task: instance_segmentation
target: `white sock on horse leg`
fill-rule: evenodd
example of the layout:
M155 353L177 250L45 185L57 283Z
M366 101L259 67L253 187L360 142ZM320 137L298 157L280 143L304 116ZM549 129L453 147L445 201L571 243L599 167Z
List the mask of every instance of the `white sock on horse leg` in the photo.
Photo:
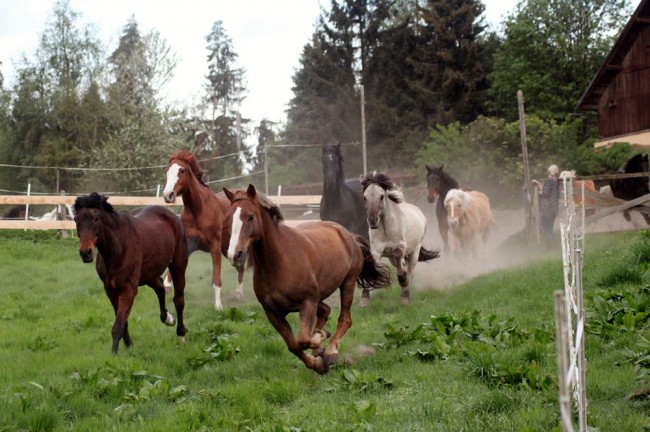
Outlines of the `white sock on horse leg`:
M214 306L215 310L223 310L223 306L221 302L221 286L214 284L213 283L213 287L215 295L215 304Z

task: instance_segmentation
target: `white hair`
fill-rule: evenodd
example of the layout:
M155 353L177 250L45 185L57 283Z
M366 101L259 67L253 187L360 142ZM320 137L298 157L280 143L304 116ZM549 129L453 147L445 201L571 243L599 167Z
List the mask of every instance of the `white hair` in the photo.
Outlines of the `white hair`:
M559 171L559 169L557 165L553 164L548 167L548 173L552 175L558 175Z

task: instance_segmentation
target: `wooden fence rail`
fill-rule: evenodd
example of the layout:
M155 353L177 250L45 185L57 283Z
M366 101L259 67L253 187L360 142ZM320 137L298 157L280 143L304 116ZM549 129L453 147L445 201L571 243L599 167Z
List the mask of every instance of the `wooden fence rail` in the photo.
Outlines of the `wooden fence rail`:
M19 195L0 195L0 205L72 205L77 197L73 196L49 195L33 195L29 196ZM10 220L0 219L0 229L10 229L75 230L75 221L67 220ZM182 206L182 197L178 197L175 203L171 204L165 203L162 197L109 196L108 201L114 206L144 206L149 205ZM315 206L320 204L321 195L285 195L281 196L269 196L279 206L287 205L298 206L302 205ZM287 225L296 225L307 220L286 220Z

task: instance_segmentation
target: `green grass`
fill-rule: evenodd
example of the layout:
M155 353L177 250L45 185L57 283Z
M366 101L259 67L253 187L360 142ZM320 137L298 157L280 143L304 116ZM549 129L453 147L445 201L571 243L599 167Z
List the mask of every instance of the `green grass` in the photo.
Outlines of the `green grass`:
M462 285L441 292L412 290L411 306L400 306L396 288L374 292L369 309L353 308L353 326L342 341L340 361L327 376L316 375L290 354L254 299L249 271L245 283L246 303L231 306L236 275L224 261L224 312L214 312L209 257L199 252L191 257L187 274L186 323L189 331L184 344L178 341L173 330L159 323L155 294L147 287L141 288L130 317L130 330L135 345L127 351L122 344L117 355L110 354L112 310L92 265L84 265L79 258L77 239L57 239L53 233L2 232L0 243L0 431L195 430L308 431L396 431L559 431L553 309L553 292L563 286L560 254L530 252L530 264L479 276ZM645 317L647 272L630 267L630 254L638 256L636 262L647 263L645 245L638 243L639 233L590 236L587 240L584 275L587 308L596 294L608 301L599 305L612 317L610 324L595 307L587 327L599 331L587 333L587 386L589 426L600 430L641 431L650 424L648 400L629 400L627 396L643 384L628 352L640 352L639 335L648 328ZM337 314L334 308L328 328L333 331Z

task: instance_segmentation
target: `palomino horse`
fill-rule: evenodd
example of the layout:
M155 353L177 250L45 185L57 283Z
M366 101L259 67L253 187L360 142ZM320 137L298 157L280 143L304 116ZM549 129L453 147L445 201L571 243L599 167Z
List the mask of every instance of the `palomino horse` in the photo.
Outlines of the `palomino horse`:
M363 237L354 235L337 223L320 221L304 223L295 228L285 226L280 208L250 185L247 190L224 190L231 203L227 218L232 232L228 249L228 261L237 268L243 266L249 255L253 256L253 283L254 291L270 322L283 338L290 352L297 356L307 367L321 374L327 373L331 364L337 360L340 341L351 325L351 312L356 282L364 289L386 286L390 283L390 273L387 267L379 264L374 260L367 243ZM340 292L340 313L336 330L324 353L322 343L330 334L324 328L330 313L330 306L323 301L334 293L338 288ZM286 317L290 312L299 312L300 326L297 341ZM312 349L311 354L305 353L306 349Z
M360 181L357 179L345 181L343 166L343 158L340 151L340 144L325 144L322 148L322 163L324 183L323 188L323 193L320 204L320 218L324 221L331 221L339 223L351 232L362 236L368 241L368 226L366 221L364 204L362 198Z
M184 205L180 215L188 239L189 253L199 250L210 253L212 260L212 284L215 295L215 310L222 310L221 291L222 286L221 273L221 254L226 252L229 234L228 227L224 225L225 216L230 203L223 193L215 194L209 186L203 182L203 173L193 153L186 150L181 150L171 156L166 171L166 183L163 193L165 202L170 203L175 202L176 197L182 195ZM238 279L235 296L239 300L243 300L243 278L244 266L238 269Z
M447 172L443 170L444 164L439 167L432 167L426 164L427 174L427 186L428 190L427 197L428 202L432 203L436 200L436 215L439 232L443 242L443 249L445 253L448 252L448 234L447 211L444 202L447 194L450 189L459 188L458 182Z
M150 285L158 297L161 322L172 327L176 322L165 306L165 290L161 276L167 267L173 280L174 292L174 303L178 317L177 336L184 337L186 330L183 321L185 274L188 261L188 253L185 234L181 222L173 212L161 206L150 206L128 213L114 211L112 205L107 202L107 197L93 193L87 196L79 196L74 203L76 228L80 242L79 253L84 263L92 263L95 246L98 251L96 262L96 269L115 312L115 320L112 330L112 352L117 353L120 339L124 340L126 347L130 347L133 343L128 330L128 318L140 285Z
M367 211L367 216L369 227L370 245L374 257L376 261L383 257L388 257L393 266L397 269L398 281L401 287L401 304L410 304L409 286L416 263L432 260L439 257L439 251L426 249L422 245L424 240L427 220L422 211L415 205L404 202L403 193L391 180L387 175L375 172L366 176L362 183L364 200ZM369 301L369 290L362 291L361 307L366 307Z
M444 204L447 209L449 230L451 235L453 250L458 257L464 252L468 254L472 257L476 257L477 251L477 238L481 236L484 246L494 225L489 199L484 193L477 191L466 191L459 189L452 189L447 194Z

